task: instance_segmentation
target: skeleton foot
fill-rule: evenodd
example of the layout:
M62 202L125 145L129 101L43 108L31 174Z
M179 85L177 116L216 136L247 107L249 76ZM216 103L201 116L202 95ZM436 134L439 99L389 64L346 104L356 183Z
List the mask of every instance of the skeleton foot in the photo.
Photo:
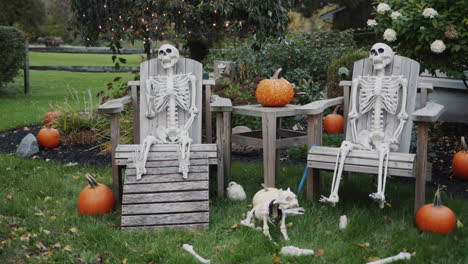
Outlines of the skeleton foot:
M373 199L374 200L379 203L379 207L382 208L384 208L385 203L386 201L385 202L385 197L384 193L380 193L379 192L375 193L369 194L369 197Z
M320 200L319 200L320 202L329 204L333 207L335 207L338 202L339 202L339 198L337 194L331 194L329 197L321 196Z

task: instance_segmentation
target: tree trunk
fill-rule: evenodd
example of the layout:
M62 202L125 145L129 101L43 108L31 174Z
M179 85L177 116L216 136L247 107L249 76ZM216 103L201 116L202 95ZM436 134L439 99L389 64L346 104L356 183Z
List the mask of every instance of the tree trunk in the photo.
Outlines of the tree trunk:
M189 38L187 43L186 45L189 50L190 54L190 58L200 62L202 62L204 58L208 55L209 51L209 45L208 45L206 40L198 38Z

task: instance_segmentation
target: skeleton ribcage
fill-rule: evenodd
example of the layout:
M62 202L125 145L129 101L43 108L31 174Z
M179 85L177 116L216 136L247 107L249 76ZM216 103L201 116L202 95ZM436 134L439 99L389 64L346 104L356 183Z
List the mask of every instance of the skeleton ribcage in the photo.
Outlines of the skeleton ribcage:
M172 95L169 92L169 87L167 87L168 79L170 77L164 76L157 76L148 78L147 84L148 94L153 102L154 110L158 113L165 110ZM188 110L190 105L189 77L186 73L182 75L176 75L172 76L173 96L178 106L184 110Z
M359 103L359 112L362 114L366 113L375 107L375 103L379 97L380 101L385 111L393 115L395 115L398 106L399 98L399 91L401 83L402 76L392 76L380 78L372 76L360 76ZM380 90L375 88L380 85ZM381 79L381 83L377 83L380 81Z

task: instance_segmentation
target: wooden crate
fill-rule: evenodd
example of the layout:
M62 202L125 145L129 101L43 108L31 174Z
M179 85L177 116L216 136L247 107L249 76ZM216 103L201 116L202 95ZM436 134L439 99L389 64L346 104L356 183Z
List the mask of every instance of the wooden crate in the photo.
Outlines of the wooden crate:
M140 180L136 180L136 172L130 157L135 145L119 145L117 152L119 161L126 159L127 167L125 171L125 180L123 188L121 228L126 231L138 229L161 230L168 228L191 230L208 228L209 224L209 165L217 163L216 150L212 145L198 146L191 149L191 155L188 178L183 180L182 174L178 173L178 163L177 152L167 146L154 146L151 150L147 164L147 172Z

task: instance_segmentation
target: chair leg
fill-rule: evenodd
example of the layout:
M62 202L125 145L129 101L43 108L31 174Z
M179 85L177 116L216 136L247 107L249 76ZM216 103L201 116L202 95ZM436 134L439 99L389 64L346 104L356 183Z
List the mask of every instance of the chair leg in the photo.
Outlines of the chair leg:
M416 170L416 174L415 195L415 212L422 206L425 204L425 177L427 162L427 153L428 131L428 123L422 122L418 124L418 135L417 152L416 159L417 157Z
M307 178L307 199L310 200L314 199L318 199L318 198L320 194L320 181L321 183L320 175L320 171L319 169L309 168Z
M112 170L113 186L113 190L116 201L121 202L121 171L116 162L116 150L117 146L120 142L120 134L119 123L120 113L115 113L110 115L111 122L110 124L111 134L112 156Z

